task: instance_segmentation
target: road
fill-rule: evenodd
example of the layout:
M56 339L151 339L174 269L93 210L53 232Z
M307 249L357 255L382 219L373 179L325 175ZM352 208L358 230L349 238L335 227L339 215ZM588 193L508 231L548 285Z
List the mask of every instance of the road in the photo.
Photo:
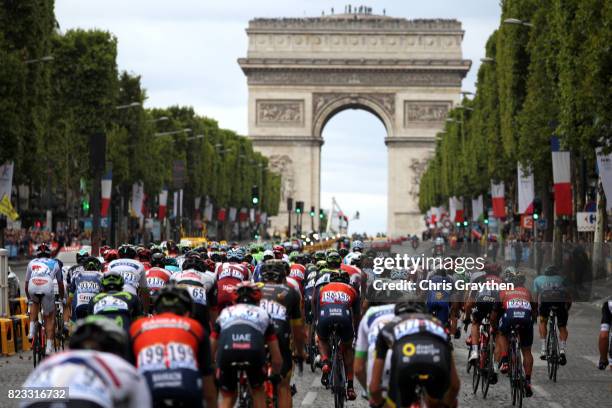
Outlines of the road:
M600 319L600 310L596 303L577 303L571 310L569 326L570 336L568 343L568 365L560 367L557 384L547 380L545 363L536 358L533 377L534 397L525 400L525 406L543 408L598 407L610 406L612 399L612 370L604 372L597 370L598 355L596 345ZM510 407L510 391L507 378L501 376L499 383L491 388L487 399L483 400L480 394L474 396L471 391L471 374L466 373L465 364L467 357L467 350L463 337L455 342L455 358L461 379L460 406L477 408L482 407ZM10 407L17 406L16 402L7 399L7 390L18 388L32 369L31 357L29 353L21 355L0 358L0 407ZM294 405L309 407L333 407L333 399L330 391L323 388L320 383L320 372L313 374L306 366L303 375L293 375L298 391L294 397ZM346 405L349 407L368 408L367 400L361 398ZM535 336L534 350L539 351L539 339L536 331ZM23 273L17 269L18 274Z

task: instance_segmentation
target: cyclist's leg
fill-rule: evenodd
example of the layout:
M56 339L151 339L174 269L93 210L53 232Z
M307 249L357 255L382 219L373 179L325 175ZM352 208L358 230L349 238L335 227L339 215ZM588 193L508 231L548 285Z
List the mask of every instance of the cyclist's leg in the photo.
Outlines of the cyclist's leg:
M499 326L499 330L496 337L496 342L495 346L499 353L499 360L501 371L504 375L508 369L508 335L510 331L510 323L507 315L505 313L500 320Z
M289 408L292 406L291 383L290 385L291 377L291 370L289 373L282 377L280 382L277 387L278 395L278 404L279 408Z
M547 328L549 309L546 303L538 303L538 317L539 315L538 324L538 329L541 343L540 358L542 359L546 359L546 346Z
M35 326L36 321L38 320L38 316L40 309L40 305L37 300L32 299L29 304L30 306L30 329L28 334L28 338L31 340L34 334Z
M41 304L42 309L46 335L46 349L47 354L52 353L54 349L55 329L55 308L56 308L53 290L49 293L46 293L42 299Z
M236 391L230 391L222 390L221 393L221 401L219 405L219 408L233 408L236 402L237 396L237 395Z
M560 357L560 363L565 366L566 363L566 343L569 335L567 327L568 317L568 311L564 304L560 303L557 309L557 325L559 333L559 337Z
M251 392L253 401L253 408L266 408L266 397L265 390L262 384L261 386L251 388Z

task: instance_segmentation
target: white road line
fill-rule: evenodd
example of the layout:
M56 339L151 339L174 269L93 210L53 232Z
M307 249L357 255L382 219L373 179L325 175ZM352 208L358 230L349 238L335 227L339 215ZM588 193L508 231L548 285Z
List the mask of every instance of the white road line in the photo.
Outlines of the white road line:
M532 385L532 390L533 390L535 395L540 396L541 396L548 399L549 398L551 397L550 393L549 393L540 386L536 385Z
M308 391L301 404L302 405L312 405L314 402L317 396L317 392L313 391Z
M599 363L599 356L585 355L582 356L582 357L587 360L591 362L596 365Z
M548 403L549 407L552 408L565 408L561 404L557 402L551 402L553 401L549 402Z

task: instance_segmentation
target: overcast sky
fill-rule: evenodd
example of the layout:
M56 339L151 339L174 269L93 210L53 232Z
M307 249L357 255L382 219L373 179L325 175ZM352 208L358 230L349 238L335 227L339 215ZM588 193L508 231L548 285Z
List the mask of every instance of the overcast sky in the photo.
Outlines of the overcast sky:
M97 28L110 31L118 38L118 69L141 75L148 95L147 107L161 107L176 104L193 106L199 114L215 118L221 126L247 134L247 90L245 78L236 61L246 55L247 41L245 30L249 20L256 17L288 17L319 16L324 9L327 15L333 6L336 12L344 10L345 1L305 0L225 0L56 0L56 15L62 31L72 28ZM330 120L323 133L325 141L322 156L322 208L329 208L331 197L335 196L343 210L351 215L360 210L361 220L351 222L351 231L375 233L386 229L387 161L384 143L385 129L375 117L367 112L350 110L340 113ZM456 18L462 22L465 33L463 48L464 57L473 61L472 69L463 83L463 89L473 91L480 58L484 56L484 46L487 38L499 23L500 8L497 0L378 0L367 2L352 2L373 7L374 14L381 14L384 8L387 15L406 18Z

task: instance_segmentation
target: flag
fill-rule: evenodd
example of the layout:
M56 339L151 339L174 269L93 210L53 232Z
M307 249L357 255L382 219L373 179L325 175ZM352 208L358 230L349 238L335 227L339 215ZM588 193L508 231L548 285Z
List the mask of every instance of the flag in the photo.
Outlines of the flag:
M264 211L261 215L261 219L260 217L261 224L266 224L267 220L267 213L265 212Z
M7 196L10 204L12 187L12 183L14 167L14 162L7 162L0 167L0 200L5 196Z
M245 209L244 207L240 209L239 217L239 221L242 223L247 221L248 217L248 213L246 207Z
M597 167L599 176L606 198L606 210L609 211L612 209L612 154L603 155L602 148L596 149L597 161Z
M491 185L491 192L493 209L493 213L496 218L506 218L504 191L504 183L502 182L496 184L492 182Z
M437 207L431 207L430 211L431 213L430 222L433 224L437 223L437 222L439 219L439 208Z
M218 220L222 222L226 220L226 209L224 208L220 208L217 216Z
M237 210L235 207L231 207L229 210L229 221L231 222L235 222L236 220Z
M194 208L197 212L200 208L201 202L201 196L197 196L199 197L195 197L194 202Z
M179 197L179 193L178 191L174 191L173 194L173 216L175 219L178 215L178 207Z
M165 219L167 206L168 192L167 188L166 189L165 186L159 195L158 219L161 220Z
M109 170L103 177L101 181L101 217L107 217L111 199L112 185L112 170Z
M249 211L249 218L252 223L255 222L255 212L254 208L251 208Z
M478 221L481 216L482 216L484 211L483 210L484 206L483 205L483 196L479 195L476 199L472 199L472 220L474 221Z
M463 204L462 200L458 199L458 198L453 196L449 198L450 219L454 222L463 222L464 218L463 213Z
M208 202L205 208L204 215L205 220L210 221L212 221L213 213L213 204L209 202Z
M570 151L560 151L559 139L556 136L551 138L553 173L554 188L555 210L555 214L559 216L566 215L572 215L573 210L572 205L572 191L570 165Z
M13 221L17 220L19 217L18 213L16 211L13 207L9 199L9 195L4 195L2 199L0 201L0 214L6 215L7 217Z
M135 217L142 218L144 214L143 215L144 193L144 186L143 182L133 183L132 192L132 212Z
M517 167L518 193L518 214L533 214L534 190L534 178L533 173L530 168L523 168L519 163Z

